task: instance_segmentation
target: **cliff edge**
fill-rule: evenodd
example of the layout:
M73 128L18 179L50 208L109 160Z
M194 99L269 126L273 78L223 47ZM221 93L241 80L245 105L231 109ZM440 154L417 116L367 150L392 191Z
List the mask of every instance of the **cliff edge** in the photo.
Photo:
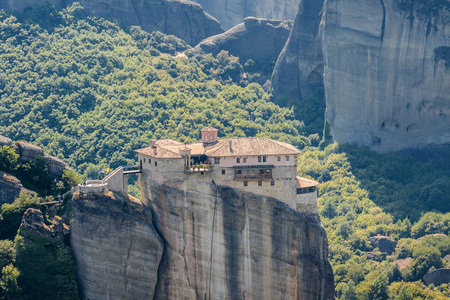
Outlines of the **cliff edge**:
M98 299L117 298L158 299L334 299L333 273L327 259L327 240L325 230L315 218L305 216L291 209L287 205L272 198L246 193L227 187L190 181L179 182L172 186L159 184L151 179L141 183L144 205L127 200L116 194L74 194L74 204L71 241L77 263L80 281L85 297Z

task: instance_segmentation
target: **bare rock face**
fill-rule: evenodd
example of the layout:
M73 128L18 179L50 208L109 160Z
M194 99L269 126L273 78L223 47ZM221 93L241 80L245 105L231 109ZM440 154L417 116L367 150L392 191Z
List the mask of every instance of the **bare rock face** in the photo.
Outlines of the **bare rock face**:
M370 243L373 248L378 248L381 252L385 252L389 254L391 254L394 252L397 245L397 241L396 241L392 238L388 236L384 236L378 235L376 236L368 238Z
M319 32L319 28L324 0L304 0L300 2L294 26L283 50L279 56L273 74L272 83L273 93L275 97L275 101L285 106L291 107L296 102L302 102L310 96L316 91L323 95L323 76L324 64L322 52L322 41Z
M436 286L440 286L442 284L449 284L450 282L450 269L438 269L436 270L426 274L423 278L423 279L427 285L432 284Z
M158 279L158 268L165 245L153 226L151 212L145 210L142 204L129 201L112 194L100 194L82 195L75 193L73 204L73 217L71 225L71 244L77 266L79 280L85 299L152 299Z
M231 188L193 181L179 182L171 186L159 184L151 179L141 183L145 206L139 203L126 200L115 194L90 194L80 195L76 192L73 198L73 215L71 231L71 243L77 265L80 283L85 298L94 299L334 299L334 287L332 270L327 260L327 240L325 231L315 218L305 216L292 210L285 204L274 199L241 192Z
M354 142L382 152L414 147L420 147L430 144L442 144L450 142L450 72L450 30L448 25L450 20L449 3L445 1L432 2L420 0L406 2L394 0L373 1L329 0L305 0L300 3L299 12L288 44L279 59L274 75L273 87L277 98L284 95L284 87L292 85L285 95L302 99L308 91L310 81L315 82L322 65L327 109L325 117L331 128L331 136L340 143Z
M194 53L211 53L216 56L220 51L225 50L231 54L240 58L242 63L249 59L264 61L275 61L283 48L289 35L290 30L288 25L276 20L260 19L252 17L247 17L244 22L221 34L210 37L204 40L193 49Z
M193 0L202 5L205 11L217 18L225 29L228 29L242 22L245 17L252 16L256 17L281 20L294 19L300 0L274 0L270 1L266 0L231 0L227 1L217 0Z
M176 183L172 186L161 185L149 179L141 183L143 200L154 212L154 221L165 242L164 252L159 266L158 281L154 295L156 299L334 299L334 290L332 270L327 260L327 240L325 231L315 218L309 218L291 209L285 204L270 198L242 192L231 188L202 183L194 180Z
M4 172L0 171L0 206L6 203L11 204L19 195L22 190L24 190L23 186L19 180L15 177L11 175Z
M69 228L63 223L61 218L57 216L53 219L53 225L46 225L44 222L44 218L42 213L39 209L28 208L25 212L23 216L22 222L20 226L20 234L26 239L30 234L34 235L37 234L42 237L43 237L57 245L64 248L64 236L69 233Z
M150 32L157 30L167 34L172 34L184 40L189 44L194 45L205 38L223 32L223 30L217 20L203 11L200 5L190 1L180 0L111 0L105 1L93 0L77 0L91 15L117 20L124 26L135 26L139 25L142 29ZM43 2L38 0L22 0L18 1L0 1L0 9L23 11L25 8L43 4ZM75 0L50 0L49 3L59 8L64 8Z

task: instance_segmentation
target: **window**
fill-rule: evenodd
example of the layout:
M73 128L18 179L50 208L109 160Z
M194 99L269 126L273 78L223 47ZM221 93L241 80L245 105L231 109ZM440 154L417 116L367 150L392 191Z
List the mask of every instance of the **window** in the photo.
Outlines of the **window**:
M286 161L289 161L289 156L286 156Z
M146 161L146 159L144 157L143 160L144 164Z
M225 175L225 170L222 170L222 175Z
M258 162L261 162L261 156L258 156Z
M242 170L237 170L237 174L242 174Z
M247 162L247 158L243 158L243 163L246 163Z
M244 183L244 186L248 186L248 181L244 181L243 185Z
M277 156L277 160L278 162L281 161L281 157L279 156Z
M214 158L214 164L220 164L220 158Z
M151 164L151 159L149 159L149 164Z
M155 166L157 166L157 161L155 161Z
M271 182L271 186L274 186L275 185L275 181L273 179Z
M267 161L267 157L265 156L261 157L263 158L263 162L266 162Z
M262 181L258 181L258 186L262 186Z
M240 158L236 158L236 163L240 163Z

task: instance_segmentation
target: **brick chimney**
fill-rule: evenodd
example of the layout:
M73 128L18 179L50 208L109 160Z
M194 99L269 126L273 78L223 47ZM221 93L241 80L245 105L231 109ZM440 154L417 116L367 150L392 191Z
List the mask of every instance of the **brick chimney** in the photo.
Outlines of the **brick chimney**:
M202 142L206 144L213 143L217 142L218 131L219 130L212 127L208 127L201 129L201 132Z

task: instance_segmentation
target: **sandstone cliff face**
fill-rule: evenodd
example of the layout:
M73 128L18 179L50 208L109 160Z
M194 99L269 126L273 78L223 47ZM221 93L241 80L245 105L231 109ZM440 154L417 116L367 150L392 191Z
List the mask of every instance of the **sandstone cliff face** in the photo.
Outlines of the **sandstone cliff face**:
M112 194L106 195L102 194L80 195L75 193L73 204L73 217L71 225L71 244L77 265L79 281L81 285L83 294L86 299L152 299L158 279L158 268L163 251L163 241L153 227L151 213L147 212L141 204L129 201Z
M203 183L193 180L160 185L151 179L141 182L143 201L154 211L154 220L159 232L164 236L165 243L154 299L179 299L185 297L189 299L333 299L334 291L332 271L327 259L327 238L324 230L316 219L307 217L288 208L285 204L268 197L263 197L241 192L232 188Z
M202 5L205 11L217 18L225 29L228 29L242 22L244 18L249 16L281 20L294 19L300 0L232 0L225 1L219 0L193 0Z
M231 54L240 58L242 64L248 59L263 61L275 61L283 48L289 35L290 29L287 25L279 21L247 17L244 22L221 34L210 37L204 40L192 50L196 53L211 53L216 56L220 51L225 50Z
M232 189L193 181L179 182L170 185L159 185L156 181L149 180L141 183L145 206L127 201L114 194L104 195L97 194L75 195L72 226L71 243L76 259L80 282L85 298L98 299L334 299L334 290L332 270L327 260L327 238L324 230L315 218L309 218L290 209L284 204L271 198L257 196Z
M200 5L193 2L182 0L109 0L105 1L91 0L77 0L90 14L111 19L117 19L123 26L132 26L139 25L143 29L150 32L157 30L167 34L172 34L186 41L188 44L195 45L204 38L224 32L218 21L203 11ZM25 8L43 4L43 2L38 0L0 0L0 9L23 11ZM74 0L49 0L48 2L59 8L65 7L69 4L75 2Z
M438 1L437 9L428 1L416 0L407 5L396 0L371 1L331 0L302 1L290 40L279 59L274 76L273 87L277 96L283 95L283 88L292 84L293 89L287 92L287 97L302 96L308 93L309 78L319 78L315 72L323 69L327 109L325 117L331 126L331 135L339 142L355 142L379 151L390 151L405 148L450 142L450 83L449 71L450 35L448 2ZM307 41L314 42L308 46Z

